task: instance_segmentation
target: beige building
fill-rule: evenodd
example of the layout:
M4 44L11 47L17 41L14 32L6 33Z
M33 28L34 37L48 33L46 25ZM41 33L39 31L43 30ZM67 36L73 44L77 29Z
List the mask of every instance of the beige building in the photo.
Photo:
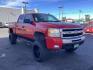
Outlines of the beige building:
M23 8L21 9L8 8L0 7L0 22L5 23L12 22L16 22L19 15L24 13L24 9ZM35 10L27 10L26 13L31 13L35 12Z

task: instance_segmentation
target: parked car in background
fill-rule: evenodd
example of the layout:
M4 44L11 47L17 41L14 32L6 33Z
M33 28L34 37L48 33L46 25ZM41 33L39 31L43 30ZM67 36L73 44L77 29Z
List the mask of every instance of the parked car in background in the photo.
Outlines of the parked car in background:
M93 33L93 21L89 22L87 22L86 25L85 29L84 27L84 32L87 33Z
M3 23L1 21L0 24L0 28L4 27Z
M0 22L0 28L8 28L9 27L9 23L6 23Z
M3 23L3 26L7 28L9 27L9 23Z

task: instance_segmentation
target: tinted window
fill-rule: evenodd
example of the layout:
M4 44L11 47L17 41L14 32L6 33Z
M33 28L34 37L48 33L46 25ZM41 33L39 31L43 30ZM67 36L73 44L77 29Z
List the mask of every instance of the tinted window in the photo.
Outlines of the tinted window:
M25 16L24 20L29 20L30 21L29 24L32 20L32 16L30 15L25 15ZM24 22L24 23L25 23L26 22Z
M57 22L55 21L59 22L59 20L55 17L51 15L47 14L34 14L34 18L36 22Z
M24 15L20 15L17 22L19 23L23 23L24 19Z

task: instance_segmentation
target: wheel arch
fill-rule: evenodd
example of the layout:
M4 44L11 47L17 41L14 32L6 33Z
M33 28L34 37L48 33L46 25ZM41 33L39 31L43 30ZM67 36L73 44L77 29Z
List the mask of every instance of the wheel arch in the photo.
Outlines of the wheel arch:
M9 28L9 33L13 33L13 29L11 28Z
M45 38L45 34L41 32L35 32L34 35L34 37L38 35L43 35Z

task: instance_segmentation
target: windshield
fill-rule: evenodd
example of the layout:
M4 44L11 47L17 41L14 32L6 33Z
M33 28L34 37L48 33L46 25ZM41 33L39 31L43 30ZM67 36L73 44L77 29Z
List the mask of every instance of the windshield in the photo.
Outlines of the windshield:
M34 14L34 18L36 22L59 22L59 20L55 17L49 14Z

